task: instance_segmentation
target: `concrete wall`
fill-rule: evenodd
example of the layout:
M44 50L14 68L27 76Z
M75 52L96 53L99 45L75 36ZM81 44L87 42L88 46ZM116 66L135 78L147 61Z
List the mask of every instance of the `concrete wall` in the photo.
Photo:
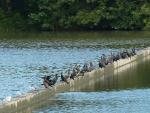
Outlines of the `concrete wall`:
M130 58L124 59L122 59L112 64L107 65L106 68L100 69L96 69L91 72L87 73L83 76L81 76L77 78L74 79L76 80L70 80L70 82L69 84L63 83L61 82L54 86L54 87L47 89L41 89L41 90L30 93L27 94L10 102L4 104L0 106L0 113L24 113L22 112L28 113L32 111L34 109L36 109L42 106L43 105L52 103L49 101L47 101L48 99L53 97L56 93L72 91L79 91L88 87L92 87L95 83L100 81L100 79L103 79L104 75L110 74L111 73L115 73L117 69L117 73L119 70L122 71L127 68L121 68L127 66L127 64L129 64L133 62L138 62L138 59L143 59L148 56L149 56L150 52L150 48L146 48L146 49L141 51L135 56Z

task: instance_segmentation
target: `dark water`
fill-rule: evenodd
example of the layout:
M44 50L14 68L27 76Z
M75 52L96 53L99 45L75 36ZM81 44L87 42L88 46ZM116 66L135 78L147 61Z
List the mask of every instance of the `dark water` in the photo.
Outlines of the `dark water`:
M45 33L0 33L0 96L0 101L4 100L8 97L14 97L42 87L41 85L42 81L39 77L46 75L51 75L57 73L59 74L61 71L65 72L68 68L72 68L76 63L83 65L82 64L89 61L93 61L97 65L98 58L102 53L109 54L113 51L114 52L119 51L125 48L131 48L133 47L142 49L142 48L150 46L150 32L90 32L88 33L51 33L53 34ZM142 66L138 68L133 67L130 71L137 74L130 76L131 73L127 72L121 73L125 76L115 78L107 77L103 78L101 82L97 83L94 87L86 89L82 92L58 94L56 97L54 105L48 105L47 109L42 109L42 111L49 112L65 112L61 110L66 108L66 112L76 112L76 110L82 112L80 109L83 109L83 112L91 111L99 108L100 107L104 107L104 113L107 109L109 103L106 103L106 105L100 106L100 104L96 104L97 108L94 108L94 102L87 103L87 109L85 106L85 111L81 104L70 104L78 101L72 100L68 103L68 95L72 95L76 98L83 97L83 102L82 98L78 100L82 103L87 99L87 100L91 98L97 102L99 95L112 94L112 96L117 93L125 96L123 92L129 93L134 95L138 94L137 92L141 93L145 92L144 95L148 95L149 91L149 78L147 74L150 72L146 69L150 67L147 63L148 66ZM59 104L59 100L63 100L63 104ZM119 100L123 101L122 95ZM58 106L63 106L62 109ZM88 90L88 93L84 92ZM147 99L143 96L142 98ZM73 106L68 106L68 104L71 105ZM101 99L104 97L102 95ZM106 96L106 98L110 98ZM138 70L141 69L141 71Z

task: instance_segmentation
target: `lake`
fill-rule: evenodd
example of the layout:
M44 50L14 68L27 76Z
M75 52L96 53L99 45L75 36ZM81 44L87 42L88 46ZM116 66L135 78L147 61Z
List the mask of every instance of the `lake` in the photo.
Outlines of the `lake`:
M96 66L98 63L99 56L104 53L108 56L112 52L116 52L125 49L135 48L140 49L150 46L150 32L82 32L78 33L74 32L72 33L16 33L0 34L0 82L0 101L3 102L8 96L15 97L24 94L33 90L43 88L41 85L42 81L39 77L46 75L53 75L57 73L60 74L63 70L64 74L67 70L67 69L71 69L76 64L82 65L86 62L93 61ZM149 71L150 65L149 60L143 61L139 64L120 73L116 76L114 75L106 78L93 86L95 87L75 92L68 92L56 95L53 99L53 104L47 105L34 111L38 113L53 112L82 112L80 113L96 111L97 112L141 112L145 113L149 111L148 104L149 106L150 83ZM129 109L130 106L133 109ZM123 76L118 76L120 74Z

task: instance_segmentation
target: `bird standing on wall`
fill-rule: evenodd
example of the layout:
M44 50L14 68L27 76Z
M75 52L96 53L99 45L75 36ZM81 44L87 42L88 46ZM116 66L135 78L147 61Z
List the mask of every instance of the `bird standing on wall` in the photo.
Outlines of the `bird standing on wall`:
M61 75L61 80L67 83L68 84L69 84L68 80L69 76L64 76L62 72Z

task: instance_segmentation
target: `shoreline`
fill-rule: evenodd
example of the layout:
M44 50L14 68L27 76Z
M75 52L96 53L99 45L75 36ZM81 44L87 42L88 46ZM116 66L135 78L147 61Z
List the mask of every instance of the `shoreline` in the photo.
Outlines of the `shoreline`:
M105 30L103 31L73 31L65 32L67 31L58 32L60 31L56 32L50 32L40 31L42 32L34 31L10 31L4 32L6 31L0 31L0 35L1 39L23 39L21 38L26 39L37 39L41 37L45 39L63 39L61 38L66 39L77 39L83 37L83 40L88 34L88 37L91 37L91 39L96 38L119 38L121 39L123 37L127 38L129 37L137 39L135 38L141 38L141 36L144 36L145 38L149 38L150 34L150 32L145 30L143 31L118 31L120 30L114 31L109 31Z
M91 84L95 83L96 81L93 80L93 78L98 78L96 77L102 76L110 70L114 70L124 66L133 62L134 62L140 58L142 58L146 57L150 55L150 48L145 48L145 49L138 52L137 55L134 56L129 58L118 60L118 61L113 63L106 66L106 68L99 68L95 69L90 72L85 73L85 75L84 76L80 76L74 80L70 80L69 82L71 83L67 84L63 82L58 83L54 86L49 89L39 89L38 91L34 91L30 93L28 93L19 97L20 98L15 98L15 99L9 102L4 103L1 105L0 106L0 112L3 113L8 113L8 111L13 113L14 112L22 111L22 110L32 106L34 106L34 104L41 102L43 102L49 98L57 93L61 93L67 91L75 91L75 89L79 89L79 90L86 87ZM85 82L89 81L88 82L88 83ZM84 83L86 84L83 84Z

